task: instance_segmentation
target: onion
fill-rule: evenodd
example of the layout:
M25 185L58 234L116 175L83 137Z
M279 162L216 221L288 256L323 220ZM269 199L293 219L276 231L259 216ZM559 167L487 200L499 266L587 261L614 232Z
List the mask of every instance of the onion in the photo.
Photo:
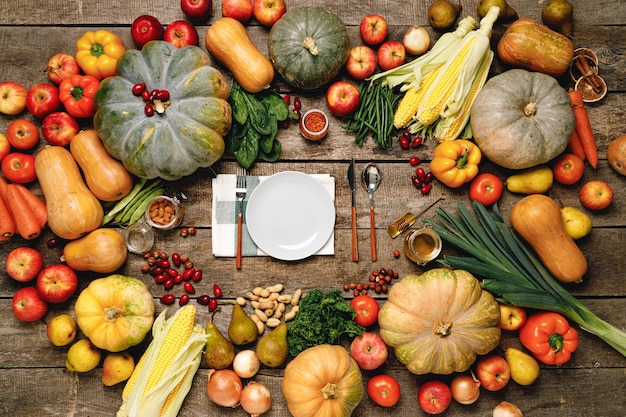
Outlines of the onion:
M480 391L480 383L473 374L471 376L466 374L461 374L454 377L450 385L452 396L455 400L461 404L467 405L476 402L479 397Z
M424 53L429 49L431 41L428 33L425 28L418 25L413 25L408 29L403 38L402 44L407 52L412 55L420 55Z
M257 417L269 410L272 404L272 398L269 389L262 383L251 381L243 390L241 396L241 405L243 409L253 417Z
M515 405L506 401L503 401L493 409L493 417L523 417L521 410Z
M243 385L239 376L234 371L227 369L220 370L210 369L208 372L208 378L206 390L209 398L212 402L218 405L228 407L236 407L239 403L243 389Z
M250 378L254 376L259 371L260 367L260 361L258 356L254 350L245 350L238 352L233 361L233 370L239 377L244 378Z

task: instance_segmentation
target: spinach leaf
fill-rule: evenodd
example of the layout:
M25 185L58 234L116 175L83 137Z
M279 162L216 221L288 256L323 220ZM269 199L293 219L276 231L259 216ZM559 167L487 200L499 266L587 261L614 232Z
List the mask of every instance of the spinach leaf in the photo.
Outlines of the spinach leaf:
M275 115L278 121L285 121L289 116L290 110L284 99L277 93L272 90L261 96L261 101L266 107L269 113Z
M273 145L274 140L278 132L278 123L274 114L270 114L269 118L270 118L270 125L271 130L269 134L261 136L259 143L260 147L263 152L268 153L272 151Z
M242 92L246 101L248 107L250 119L254 128L262 134L270 134L269 117L267 109L255 96L251 94L246 92Z

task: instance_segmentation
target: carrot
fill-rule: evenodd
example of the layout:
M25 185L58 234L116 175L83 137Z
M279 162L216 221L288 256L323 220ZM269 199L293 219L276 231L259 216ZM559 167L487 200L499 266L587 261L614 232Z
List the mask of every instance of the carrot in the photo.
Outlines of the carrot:
M597 145L591 127L590 121L580 92L575 90L570 90L569 94L575 116L576 130L585 153L586 158L594 169L597 167L598 160Z
M8 201L6 197L6 188L8 184L7 183L4 179L5 178L0 177L0 197L7 206L8 206Z
M15 222L17 231L25 240L31 240L37 237L41 234L41 228L34 214L16 185L11 183L7 185L7 198L9 202L9 207L13 215Z
M30 208L37 219L40 227L42 228L46 227L48 219L47 208L46 203L37 196L28 189L28 188L21 184L15 184L23 196L27 204Z
M584 161L586 158L584 150L582 146L582 144L576 130L575 128L570 138L569 144L569 148L570 152L576 155L582 159Z
M4 203L4 199L0 198L0 242L6 242L15 234L16 230L16 226L11 212L7 205Z

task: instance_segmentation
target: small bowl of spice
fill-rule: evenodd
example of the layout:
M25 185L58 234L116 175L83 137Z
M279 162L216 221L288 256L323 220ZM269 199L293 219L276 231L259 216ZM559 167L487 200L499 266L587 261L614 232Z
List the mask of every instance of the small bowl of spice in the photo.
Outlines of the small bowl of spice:
M322 111L318 109L309 109L300 119L300 130L303 137L310 140L317 141L322 139L327 135L329 128L329 121L327 115Z

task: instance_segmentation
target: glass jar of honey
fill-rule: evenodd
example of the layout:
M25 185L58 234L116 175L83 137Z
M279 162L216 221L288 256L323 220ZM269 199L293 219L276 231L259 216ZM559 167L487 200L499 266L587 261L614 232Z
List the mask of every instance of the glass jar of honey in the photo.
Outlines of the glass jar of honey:
M405 238L404 245L404 253L410 260L422 266L435 259L440 254L442 247L442 241L439 235L429 226L425 225L420 228L410 230L410 231Z

